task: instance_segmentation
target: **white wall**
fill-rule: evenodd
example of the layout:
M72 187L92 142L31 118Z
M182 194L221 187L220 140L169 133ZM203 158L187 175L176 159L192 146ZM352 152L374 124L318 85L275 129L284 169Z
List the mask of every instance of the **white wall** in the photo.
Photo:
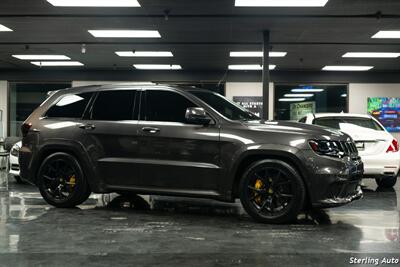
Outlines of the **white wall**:
M262 96L262 83L253 82L247 83L243 83L239 82L231 83L228 82L225 89L226 97L231 100L232 100L234 96ZM274 108L273 104L274 100L274 88L273 83L269 83L269 119L273 120Z
M2 122L0 128L0 138L3 137L5 137L7 133L7 128L8 110L7 106L8 100L8 85L7 81L0 81L0 110L2 110Z

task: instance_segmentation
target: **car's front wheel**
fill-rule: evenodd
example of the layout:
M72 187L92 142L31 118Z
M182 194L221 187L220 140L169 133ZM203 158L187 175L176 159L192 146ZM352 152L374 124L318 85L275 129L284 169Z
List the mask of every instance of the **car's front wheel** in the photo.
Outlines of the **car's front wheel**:
M291 166L285 162L278 160L261 160L249 166L242 178L239 187L239 194L242 205L249 215L258 221L265 223L288 223L294 221L302 209L306 198L306 190L303 182L297 171Z
M380 187L385 188L389 188L394 187L397 181L397 176L387 176L389 177L377 178L376 177L376 182L379 188Z
M46 201L48 203L54 206L64 208L69 208L77 206L87 200L91 192L82 168L76 158L70 154L59 152L51 155L46 158L41 165L37 176L39 189L42 196Z

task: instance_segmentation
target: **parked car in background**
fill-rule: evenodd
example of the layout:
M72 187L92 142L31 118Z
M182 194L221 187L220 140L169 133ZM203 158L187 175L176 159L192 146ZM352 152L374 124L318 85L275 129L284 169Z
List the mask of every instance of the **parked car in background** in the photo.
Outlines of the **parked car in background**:
M375 178L378 186L385 187L392 187L396 184L400 166L400 156L398 140L391 135L383 126L380 122L373 117L368 115L351 114L341 113L322 113L318 114L309 114L300 120L300 122L328 127L341 130L351 136L355 142L360 155L364 164L364 178Z
M10 151L9 166L9 173L13 175L17 183L22 183L22 181L20 177L19 155L19 151L22 145L22 141L19 141L13 145Z
M38 187L43 197L48 203L57 207L73 207L84 202L91 193L130 192L146 194L200 197L232 202L239 198L246 211L256 220L269 223L283 223L293 221L302 210L312 207L332 207L346 204L363 196L360 185L363 170L363 166L354 143L348 135L336 130L289 122L264 121L260 118L218 94L207 90L151 85L116 85L112 86L93 86L61 90L50 96L22 125L23 142L20 152L21 177ZM347 149L331 150L331 143L340 143Z

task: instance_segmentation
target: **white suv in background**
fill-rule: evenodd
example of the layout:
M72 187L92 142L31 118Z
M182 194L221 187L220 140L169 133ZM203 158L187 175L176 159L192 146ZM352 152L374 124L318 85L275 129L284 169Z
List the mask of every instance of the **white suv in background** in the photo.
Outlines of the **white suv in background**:
M355 142L360 155L364 164L364 174L365 178L375 178L379 187L393 187L396 183L399 171L400 159L399 145L398 140L391 135L382 125L379 121L368 115L351 114L341 113L321 113L317 114L309 114L298 122L318 125L341 130L351 136Z

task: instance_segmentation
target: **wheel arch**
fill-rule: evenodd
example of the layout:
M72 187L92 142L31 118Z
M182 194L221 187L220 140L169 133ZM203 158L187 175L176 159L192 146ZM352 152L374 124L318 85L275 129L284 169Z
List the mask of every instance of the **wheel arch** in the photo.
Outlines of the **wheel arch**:
M309 202L309 198L310 196L309 191L309 187L306 178L308 174L307 170L302 166L301 160L296 155L286 151L270 150L263 151L258 151L248 152L243 154L235 168L233 174L232 197L234 199L238 197L239 193L239 187L240 181L244 173L249 166L255 162L262 160L268 159L279 160L284 162L288 164L294 168L299 174L304 183L306 190L306 201Z
M35 179L35 184L37 184L37 178L38 172L43 161L49 156L55 153L61 152L69 154L73 156L77 159L81 166L83 172L86 177L89 184L90 189L94 192L99 192L103 191L99 188L99 184L95 181L97 181L95 173L93 166L90 161L87 157L83 149L77 144L72 144L68 142L59 142L58 140L57 144L51 143L44 145L38 150L37 157L37 163L33 171Z

